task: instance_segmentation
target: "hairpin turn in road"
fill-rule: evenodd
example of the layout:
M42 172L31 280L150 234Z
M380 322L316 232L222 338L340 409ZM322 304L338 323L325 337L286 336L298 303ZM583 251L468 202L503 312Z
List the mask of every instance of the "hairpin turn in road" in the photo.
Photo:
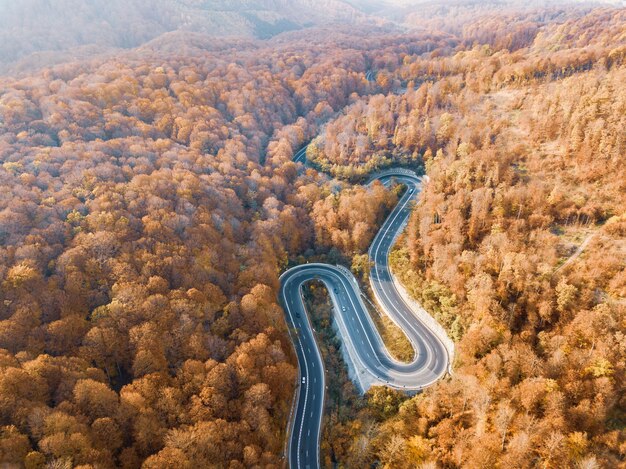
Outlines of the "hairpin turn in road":
M417 391L434 383L447 372L450 362L451 348L443 330L422 310L403 295L389 268L389 254L396 240L408 221L413 202L417 198L423 181L413 172L404 168L386 171L371 179L387 184L393 179L406 185L406 191L377 234L369 250L371 262L370 283L379 306L403 330L415 349L415 355L412 363L401 363L390 356L363 302L361 291L355 279L347 269L327 264L304 264L291 268L281 275L280 298L292 337L300 369L299 388L288 434L288 461L291 468L320 468L319 448L325 389L325 379L322 359L302 297L302 284L315 279L322 281L328 289L334 308L338 329L349 359L352 374L363 392L373 385L382 385L409 391ZM294 157L294 161L304 161L304 151L300 150Z

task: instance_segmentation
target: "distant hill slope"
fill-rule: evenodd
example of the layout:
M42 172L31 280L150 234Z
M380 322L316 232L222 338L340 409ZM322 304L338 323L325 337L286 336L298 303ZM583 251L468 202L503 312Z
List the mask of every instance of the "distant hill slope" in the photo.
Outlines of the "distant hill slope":
M343 0L219 0L94 0L87 2L80 0L23 0L16 2L9 0L0 0L0 72L15 72L78 56L82 56L111 49L136 47L164 33L178 30L198 32L218 36L239 36L251 38L268 38L285 31L298 29L309 26L337 23L351 23L363 20L367 16Z

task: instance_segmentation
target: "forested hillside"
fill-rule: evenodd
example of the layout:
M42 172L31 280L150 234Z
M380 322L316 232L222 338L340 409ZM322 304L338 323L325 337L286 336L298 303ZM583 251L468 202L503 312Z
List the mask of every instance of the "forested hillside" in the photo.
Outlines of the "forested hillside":
M298 366L277 298L280 273L290 264L320 259L343 263L360 262L386 212L398 201L396 191L352 185L372 171L396 162L426 171L430 179L392 258L394 272L458 343L453 375L413 398L379 388L360 399L345 382L332 383L349 398L331 403L322 460L329 467L426 467L620 467L626 454L624 379L626 291L626 40L625 10L560 8L542 14L510 11L460 16L443 32L434 20L416 33L348 26L289 32L264 42L250 37L219 39L198 33L172 32L122 54L75 61L16 78L0 77L0 466L36 468L280 467ZM130 47L152 38L153 16L141 9L145 21L121 47ZM308 151L309 169L290 161L296 151L315 137Z
M394 269L412 293L449 331L458 344L454 376L396 407L396 416L381 419L369 408L343 427L348 436L333 435L329 456L359 468L378 460L386 467L544 467L619 467L624 455L624 370L626 299L626 96L622 83L626 82L626 16L623 11L595 11L582 18L540 28L528 45L513 52L486 44L444 57L406 57L392 77L409 85L403 95L379 95L356 102L328 126L308 156L321 167L348 178L393 161L409 162L423 160L429 180L404 237L393 256Z

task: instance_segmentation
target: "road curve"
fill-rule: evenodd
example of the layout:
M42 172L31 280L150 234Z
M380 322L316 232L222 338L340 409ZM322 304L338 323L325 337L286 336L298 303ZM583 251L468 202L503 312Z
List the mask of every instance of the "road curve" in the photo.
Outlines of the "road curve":
M361 291L355 279L347 269L326 264L304 264L291 268L281 275L280 297L296 352L300 370L299 386L288 438L288 460L291 468L320 468L319 444L326 386L322 359L302 297L302 284L315 279L324 283L328 290L334 307L339 332L348 356L353 376L363 391L373 385L382 385L409 391L419 390L432 384L444 375L449 365L448 351L441 340L416 314L402 298L393 280L388 263L389 252L408 220L412 206L421 188L421 180L414 172L403 169L387 171L372 179L387 185L394 179L407 185L406 191L375 237L369 250L369 256L373 263L370 273L370 283L378 304L405 333L416 351L412 363L401 363L390 356L363 302ZM303 157L298 151L297 160Z

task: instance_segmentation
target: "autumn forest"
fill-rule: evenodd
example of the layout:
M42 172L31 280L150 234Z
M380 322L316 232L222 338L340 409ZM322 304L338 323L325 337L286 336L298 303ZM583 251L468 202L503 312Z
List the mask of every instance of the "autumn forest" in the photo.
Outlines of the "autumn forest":
M412 296L441 324L455 343L453 373L414 396L382 387L360 395L345 372L325 290L315 283L305 291L330 379L321 445L321 466L341 468L626 468L626 10L606 7L484 8L469 6L407 14L403 30L386 24L320 24L263 38L212 37L204 32L171 32L135 47L0 76L0 468L284 468L285 442L299 368L278 297L280 273L292 265L316 261L347 265L365 285L368 246L404 188L361 184L372 172L392 166L405 166L429 177L391 256L392 269ZM391 350L402 349L402 334L383 321L380 326ZM305 164L293 162L294 154L309 143Z

